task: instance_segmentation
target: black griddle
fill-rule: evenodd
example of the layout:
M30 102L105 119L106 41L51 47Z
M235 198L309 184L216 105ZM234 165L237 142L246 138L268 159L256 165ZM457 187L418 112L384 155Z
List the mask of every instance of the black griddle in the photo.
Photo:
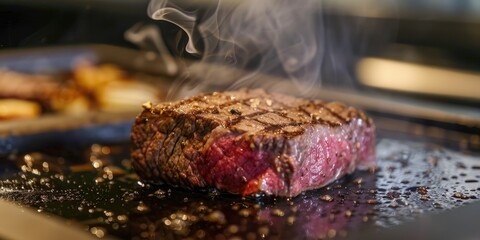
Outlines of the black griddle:
M364 108L374 120L378 128L377 151L378 168L367 171L358 171L337 181L322 189L310 191L294 198L250 197L244 198L213 190L203 191L190 191L167 186L143 183L132 171L129 160L129 141L128 130L132 120L108 122L108 116L103 121L57 128L47 124L31 133L25 131L18 134L2 134L0 141L8 141L13 148L5 149L0 162L1 167L0 198L8 200L37 209L40 215L44 212L57 215L85 226L85 230L99 237L106 235L120 238L177 239L191 238L196 239L304 239L355 238L370 239L383 236L399 236L397 232L414 232L413 237L424 238L432 237L445 222L437 219L453 218L464 223L442 230L448 233L439 237L456 236L460 239L478 235L478 228L468 227L474 224L465 209L479 209L480 185L480 152L477 144L480 134L479 126L475 118L455 117L447 113L430 117L423 115L399 115L395 110L385 111L378 107L369 109L366 103ZM41 136L52 140L39 146L34 143L41 140ZM87 47L99 60L102 54ZM120 130L115 135L107 132L120 126ZM78 138L70 138L73 131Z

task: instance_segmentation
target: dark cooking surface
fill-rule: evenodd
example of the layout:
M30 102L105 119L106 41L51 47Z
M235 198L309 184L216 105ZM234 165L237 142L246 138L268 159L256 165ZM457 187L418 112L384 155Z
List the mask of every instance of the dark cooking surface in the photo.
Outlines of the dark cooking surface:
M393 135L380 132L377 147L378 170L370 172L357 172L334 183L326 188L309 192L292 199L245 199L216 192L193 192L162 186L145 186L132 174L128 157L129 145L107 146L93 145L84 151L78 150L48 151L20 155L1 160L2 178L0 185L0 198L11 200L34 207L40 212L49 212L84 224L92 234L102 237L106 234L123 237L170 239L183 237L227 239L234 236L250 239L265 237L275 239L342 237L355 231L370 226L377 228L389 227L419 216L424 213L438 212L475 201L480 197L480 156L475 153L461 153L430 144L428 140L414 142L398 139Z

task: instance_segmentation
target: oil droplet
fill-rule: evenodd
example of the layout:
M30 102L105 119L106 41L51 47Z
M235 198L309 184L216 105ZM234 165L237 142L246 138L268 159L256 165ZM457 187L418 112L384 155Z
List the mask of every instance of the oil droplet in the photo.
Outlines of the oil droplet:
M101 148L101 153L105 155L107 155L111 153L110 147L104 146Z
M117 218L118 222L123 223L127 222L128 220L128 216L126 215L118 215Z
M213 212L206 217L206 220L212 222L216 222L220 224L224 224L226 221L225 215L220 211L219 212L218 210Z
M148 206L141 201L140 201L138 206L135 208L140 212L146 212L150 210Z
M90 232L94 235L99 238L103 238L105 236L106 230L106 229L99 227L92 227L91 229L90 227Z
M118 230L120 226L118 223L114 223L113 222L112 227L114 230Z
M155 196L160 199L164 198L166 196L166 192L164 190L160 189L156 191L152 194Z
M243 209L239 211L239 215L243 217L248 217L250 214L250 210L248 209Z
M115 214L113 212L109 211L104 211L104 213L107 217L111 217Z
M269 232L269 228L265 226L264 227L260 227L258 230L259 235L263 238L266 238L264 237L268 236Z
M170 226L172 222L171 221L170 219L166 219L165 218L164 223L166 226Z
M239 227L236 225L230 225L228 228L228 230L230 233L235 234L239 231Z
M92 166L96 169L103 167L103 162L101 160L97 159L96 159L92 161Z
M352 212L351 210L347 210L346 212L345 210L345 216L349 218L350 217L351 217L353 213Z
M331 202L335 199L333 197L327 194L323 195L320 197L320 200L327 202Z
M43 171L47 173L49 172L49 166L48 162L44 162L42 163Z
M285 214L282 210L278 209L274 209L272 212L273 215L281 217L285 215Z

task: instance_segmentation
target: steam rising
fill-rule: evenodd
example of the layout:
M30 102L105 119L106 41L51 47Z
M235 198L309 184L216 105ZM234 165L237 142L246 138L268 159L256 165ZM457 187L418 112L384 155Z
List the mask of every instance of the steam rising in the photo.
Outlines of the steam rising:
M193 54L200 54L196 47L192 42L194 29L196 20L195 13L191 12L181 11L180 8L166 0L154 1L151 1L147 11L150 17L156 20L164 20L170 22L174 24L183 30L187 35L190 40L186 47L186 52Z
M124 37L131 42L138 45L145 50L160 54L161 59L162 58L167 74L174 75L178 73L179 69L175 61L172 56L168 54L168 50L162 38L158 28L153 25L147 25L137 24L125 32Z
M226 81L230 89L258 86L258 74L274 75L291 79L299 91L305 93L316 85L321 85L324 78L331 80L349 80L350 74L347 69L353 58L353 52L351 44L360 44L351 42L349 29L358 29L355 25L347 27L347 32L342 25L337 29L334 23L329 23L322 13L321 1L313 0L292 1L288 0L254 0L232 1L219 0L214 7L206 11L197 10L193 11L181 6L182 1L168 0L151 0L147 13L154 19L167 21L176 25L184 31L189 39L188 43L185 47L187 52L201 57L201 61L186 68L191 80L200 76L202 80L198 82L189 82L191 88L186 87L181 83L177 83L177 90L187 91L180 95L201 91L198 85L205 85L205 81L212 83L216 81ZM209 68L203 63L225 65L244 70L244 74L227 79L219 79L217 68Z

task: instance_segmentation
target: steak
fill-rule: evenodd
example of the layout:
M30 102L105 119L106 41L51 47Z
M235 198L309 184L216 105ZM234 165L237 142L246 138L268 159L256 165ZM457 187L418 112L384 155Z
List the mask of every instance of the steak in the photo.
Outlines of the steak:
M362 112L338 102L326 102L318 100L309 100L278 94L270 94L260 89L243 89L238 91L204 94L175 102L163 103L153 106L144 106L145 110L137 117L131 135L133 145L132 158L134 167L139 176L146 181L157 183L164 183L184 188L208 188L212 187L235 194L248 195L263 193L269 195L293 197L307 190L320 188L345 175L354 171L357 167L366 168L375 165L375 128L373 122Z

